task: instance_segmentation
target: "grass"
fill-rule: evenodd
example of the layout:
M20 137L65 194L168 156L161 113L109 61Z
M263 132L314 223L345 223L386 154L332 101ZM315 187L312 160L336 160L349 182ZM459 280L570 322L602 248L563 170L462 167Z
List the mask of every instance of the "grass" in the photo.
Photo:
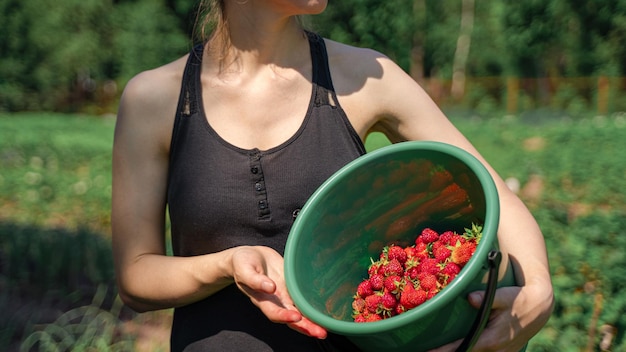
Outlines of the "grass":
M121 306L115 292L110 245L110 155L115 120L109 118L38 113L0 115L0 314L7 319L0 319L0 350L17 351L21 345L46 350L63 350L64 345L99 350L124 350L136 345L136 334L123 332L122 325L138 316ZM528 351L551 351L556 344L565 350L598 350L602 340L608 341L612 350L626 350L626 297L622 294L626 287L626 261L621 250L625 248L626 208L626 113L575 119L553 115L546 119L508 116L488 119L468 115L453 117L453 121L477 147L503 177L518 180L521 186L520 194L536 217L546 236L557 298L556 311L549 323L530 343ZM367 140L368 151L384 146L389 142L378 134ZM532 184L538 189L531 193Z

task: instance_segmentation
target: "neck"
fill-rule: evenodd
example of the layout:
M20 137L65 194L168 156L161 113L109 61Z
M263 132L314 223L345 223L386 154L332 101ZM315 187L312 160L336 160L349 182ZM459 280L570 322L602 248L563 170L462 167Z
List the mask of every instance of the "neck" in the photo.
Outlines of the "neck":
M293 67L298 65L302 59L308 57L308 44L302 28L295 16L282 15L277 12L266 9L259 9L255 1L250 1L242 5L236 2L226 1L226 25L212 36L207 45L207 58L218 65L211 66L219 69L218 73L250 72L268 65L280 67Z

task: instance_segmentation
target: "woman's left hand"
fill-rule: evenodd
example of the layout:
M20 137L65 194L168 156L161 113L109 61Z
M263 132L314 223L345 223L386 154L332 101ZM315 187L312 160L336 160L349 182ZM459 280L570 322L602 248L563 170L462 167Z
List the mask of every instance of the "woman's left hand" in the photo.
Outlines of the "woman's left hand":
M268 247L257 246L255 247L242 247L236 250L232 258L235 283L267 317L271 321L284 324L301 333L312 337L322 339L327 336L327 331L302 315L296 307L288 293L284 279L283 262L282 256L274 250Z
M471 351L498 351L519 352L527 343L546 323L551 313L553 300L551 290L546 291L543 287L531 286L523 287L505 287L497 289L492 306L491 314L487 325L473 347ZM478 309L484 296L484 291L479 291L469 294L469 303ZM459 340L430 351L434 352L444 352L455 351L463 340Z

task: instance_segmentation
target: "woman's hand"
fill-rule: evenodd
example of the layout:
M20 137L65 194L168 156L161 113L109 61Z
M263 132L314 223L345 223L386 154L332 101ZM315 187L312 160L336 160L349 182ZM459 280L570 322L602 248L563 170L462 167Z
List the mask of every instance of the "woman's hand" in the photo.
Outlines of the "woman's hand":
M542 328L552 312L553 299L551 289L537 286L526 286L524 287L505 287L497 289L489 321L472 350L473 351L498 351L519 352L533 336ZM484 291L479 291L469 294L469 303L478 309L484 297ZM442 352L455 351L463 340L459 340L431 351L432 352Z
M309 336L322 339L327 336L327 331L301 315L295 306L288 293L284 279L283 258L280 254L271 248L259 246L255 247L242 247L236 250L232 256L233 278L239 289L246 294L255 305L273 322L286 324L293 329Z

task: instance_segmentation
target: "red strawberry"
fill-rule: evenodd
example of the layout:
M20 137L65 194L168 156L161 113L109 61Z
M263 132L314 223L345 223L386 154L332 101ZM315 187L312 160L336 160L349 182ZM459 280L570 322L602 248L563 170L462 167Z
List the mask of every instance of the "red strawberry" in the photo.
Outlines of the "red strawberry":
M407 254L403 248L397 245L393 245L387 248L387 258L390 260L396 259L397 260L401 263L405 263L407 259Z
M452 251L451 257L450 257L452 261L462 267L469 261L474 252L476 248L476 244L473 242L465 242L467 243L462 243L454 247Z
M408 246L404 248L404 250L407 255L407 261L417 257L418 252L415 246Z
M425 228L418 237L416 241L417 245L418 241L426 244L431 243L435 241L439 238L439 234L435 231L429 228Z
M382 296L377 294L373 294L371 295L366 297L365 300L365 305L368 311L371 313L377 314L380 310L382 301Z
M442 270L442 274L447 275L457 275L460 271L461 269L456 263L452 262L447 262Z
M402 280L401 276L397 275L393 275L386 277L384 281L384 286L385 290L391 293L397 294L400 291L402 287Z
M388 312L390 312L394 310L396 305L397 305L397 300L394 294L391 293L386 291L387 292L384 292L381 298L381 302L383 309L387 311Z
M377 273L370 276L369 281L371 286L371 290L378 291L382 289L384 284L384 279L383 275Z
M365 300L362 298L358 297L354 299L352 303L352 307L355 314L358 314L363 312L365 308L366 304Z
M372 261L368 269L368 274L370 277L374 274L378 272L380 265L381 265L379 261Z
M363 298L364 298L374 293L371 285L371 281L369 279L361 282L357 287L357 295Z
M383 270L384 276L388 276L395 275L399 276L403 275L404 271L404 266L396 259L391 259L390 261L383 266Z
M416 281L420 272L418 266L414 266L407 269L406 268L405 274L405 278L412 281Z
M438 285L438 283L436 275L422 272L418 275L420 286L423 290L428 291L434 291L438 289L437 283Z
M416 257L420 260L422 260L429 257L428 247L426 243L420 242L415 245L415 247Z
M355 322L358 323L364 323L368 321L366 316L362 314L358 314L354 319Z
M434 244L433 247L433 256L440 262L445 262L450 256L452 252L452 251L445 246L442 242L437 241L435 244L440 244L436 246Z
M379 321L383 319L380 315L376 314L370 314L367 318L366 322L374 322Z
M427 298L425 299L429 300L435 296L439 291L437 290L431 290L433 291L428 291L427 296Z
M425 302L427 298L427 292L421 289L416 289L411 285L406 285L401 295L400 302L405 309L411 309L416 307Z
M423 272L431 274L436 274L440 272L440 268L438 260L434 258L426 258L419 264L418 268L419 272Z
M467 242L467 239L462 236L458 234L454 233L450 240L450 244L451 246L455 246L459 244L463 244L463 243Z
M441 281L443 286L447 286L449 284L456 278L457 274L452 274L450 275L446 275L441 277Z
M442 243L446 245L452 245L455 244L451 242L452 239L455 234L453 231L445 231L440 235L439 240Z

